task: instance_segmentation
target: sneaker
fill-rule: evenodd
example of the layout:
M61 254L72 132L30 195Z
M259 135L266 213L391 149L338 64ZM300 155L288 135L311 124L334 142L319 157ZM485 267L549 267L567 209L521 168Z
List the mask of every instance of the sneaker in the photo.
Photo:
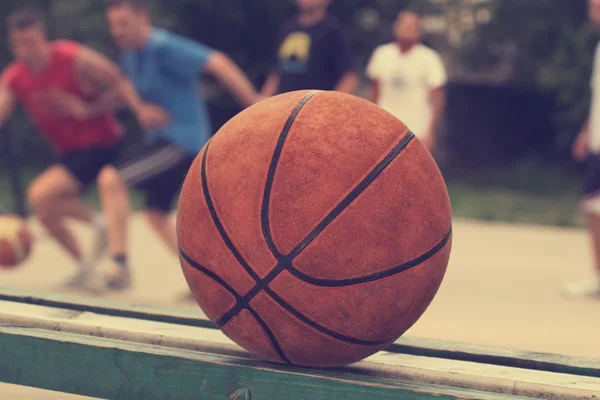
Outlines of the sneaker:
M184 302L188 303L191 302L195 303L196 301L195 297L193 295L190 291L186 291L178 297L178 301L180 302Z
M93 272L91 268L84 266L79 266L79 270L70 278L58 287L62 289L80 290L88 292L96 292L97 288L93 286Z
M75 274L62 285L67 288L83 288L88 280L89 282L90 275L87 270L80 268Z
M563 290L563 294L567 297L574 298L585 298L596 297L600 298L600 276L596 276L584 281L576 282L565 285Z
M93 244L89 254L86 258L86 265L95 265L102 257L106 251L108 246L107 230L105 218L100 214L95 217L93 225L94 235Z
M105 283L108 289L115 290L125 290L131 287L131 275L129 269L118 265L113 265L107 275L106 274Z

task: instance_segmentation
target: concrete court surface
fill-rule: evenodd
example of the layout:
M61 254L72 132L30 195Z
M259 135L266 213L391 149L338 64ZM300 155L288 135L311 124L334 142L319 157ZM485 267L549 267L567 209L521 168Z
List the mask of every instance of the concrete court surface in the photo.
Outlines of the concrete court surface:
M435 300L421 319L406 335L410 336L584 357L600 358L600 300L576 301L564 299L560 294L560 288L565 281L584 277L589 273L591 258L587 235L583 230L455 220L453 250L447 274ZM197 308L196 304L181 302L181 294L187 290L178 262L152 234L140 216L136 216L131 227L131 262L134 273L134 288L126 293L109 295L110 297L133 303ZM0 286L5 287L52 291L73 272L73 264L49 239L41 238L35 243L35 251L25 265L13 272L0 272ZM0 399L76 398L70 396L8 385L0 385ZM89 230L76 224L74 228L81 237L84 245L89 245L91 237ZM33 221L32 226L36 233L41 233L40 228Z

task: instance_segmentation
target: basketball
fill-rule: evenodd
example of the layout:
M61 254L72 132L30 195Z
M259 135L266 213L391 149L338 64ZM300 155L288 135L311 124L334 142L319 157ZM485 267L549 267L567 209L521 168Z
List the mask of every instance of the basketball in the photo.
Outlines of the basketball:
M0 215L0 268L8 269L16 267L25 261L31 252L33 238L24 221L21 217L6 215Z
M392 344L421 317L433 299L443 279L449 259L452 239L450 203L445 183L434 160L426 148L402 122L368 101L352 96L334 92L302 91L276 96L250 107L229 121L206 145L197 157L187 175L180 198L177 220L177 231L182 269L191 291L204 312L228 337L251 353L272 361L303 366L326 367L343 365L358 361Z

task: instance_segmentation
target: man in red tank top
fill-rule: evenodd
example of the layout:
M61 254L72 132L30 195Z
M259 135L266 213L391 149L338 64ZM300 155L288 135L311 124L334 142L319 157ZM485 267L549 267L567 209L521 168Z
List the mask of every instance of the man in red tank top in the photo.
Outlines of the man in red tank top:
M90 185L95 183L99 170L115 161L119 142L122 135L122 128L113 114L115 98L124 98L128 105L140 102L136 94L130 91L122 96L123 79L117 67L105 57L78 43L67 41L48 41L43 18L33 10L20 10L11 15L8 20L9 39L16 60L5 69L0 78L0 126L8 120L17 104L24 108L41 133L55 149L60 160L40 174L28 187L28 200L39 220L60 245L79 263L80 267L75 277L68 282L71 286L85 287L91 276L93 266L104 250L105 244L105 234L102 221L78 199L78 195ZM69 218L92 224L96 229L96 243L90 254L84 257L78 242L65 225L65 220ZM94 107L77 107L72 105L92 102Z

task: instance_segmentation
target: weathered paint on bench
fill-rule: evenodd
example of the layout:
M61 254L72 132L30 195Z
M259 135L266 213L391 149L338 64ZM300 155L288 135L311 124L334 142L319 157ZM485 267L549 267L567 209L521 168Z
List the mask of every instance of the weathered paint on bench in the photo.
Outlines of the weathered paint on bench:
M462 343L456 343L406 337L402 337L385 351L396 353L457 360L535 370L569 374L600 378L600 360L565 356L556 354L537 353L520 350L494 348ZM196 327L217 329L200 311L160 307L153 307L128 304L106 299L95 299L52 293L45 294L11 289L0 289L0 300L4 300L73 310L93 312L99 314L156 321Z
M4 382L102 398L119 399L163 399L252 400L287 398L313 400L362 400L385 399L410 400L433 399L478 399L501 400L507 396L439 386L408 383L338 372L287 367L254 360L193 352L116 340L27 328L0 326L0 380Z

